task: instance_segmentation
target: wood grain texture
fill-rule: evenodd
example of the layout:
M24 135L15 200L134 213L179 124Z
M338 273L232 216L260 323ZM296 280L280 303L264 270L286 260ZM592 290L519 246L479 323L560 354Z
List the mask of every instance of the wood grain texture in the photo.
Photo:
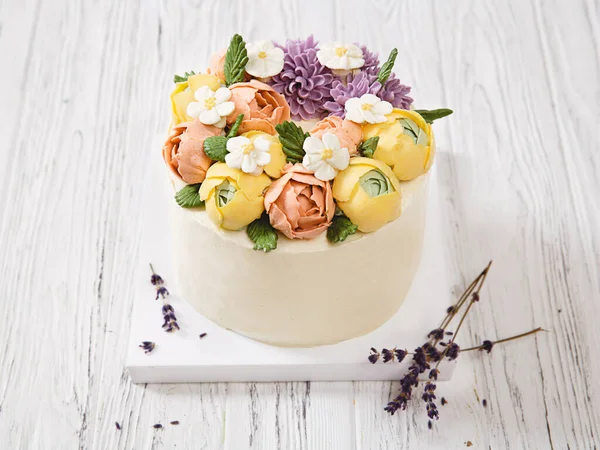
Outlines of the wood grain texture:
M113 448L340 449L463 448L468 440L477 448L588 449L600 447L600 361L594 351L600 340L600 195L600 5L597 0L399 2L389 1L167 1L1 0L0 5L0 157L0 448L21 449ZM155 134L166 130L170 83L173 73L202 68L211 51L225 46L233 32L240 32L248 39L298 37L314 33L321 40L361 41L385 55L395 45L401 50L395 71L410 85L420 107L451 106L456 114L435 127L442 153L437 163L442 182L446 251L455 293L492 258L495 264L481 303L471 316L461 340L465 345L542 325L550 332L494 349L493 356L463 355L454 380L438 387L449 403L441 409L442 418L430 432L422 405L390 417L381 409L398 387L397 383L273 383L133 386L123 371L133 290L131 281L139 247L141 193L134 180L142 178Z

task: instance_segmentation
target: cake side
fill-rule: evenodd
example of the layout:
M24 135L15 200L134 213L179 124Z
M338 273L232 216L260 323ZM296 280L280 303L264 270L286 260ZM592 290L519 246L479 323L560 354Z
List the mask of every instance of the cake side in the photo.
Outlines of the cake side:
M404 300L420 262L428 196L428 175L404 184L403 194L406 199L401 218L386 225L376 233L354 235L352 241L339 246L328 243L326 239L293 242L265 255L253 250L246 240L239 239L240 233L219 230L198 211L186 210L173 206L170 215L174 248L173 259L179 292L201 314L223 327L263 342L280 346L303 347L331 344L365 334L377 328L394 315Z

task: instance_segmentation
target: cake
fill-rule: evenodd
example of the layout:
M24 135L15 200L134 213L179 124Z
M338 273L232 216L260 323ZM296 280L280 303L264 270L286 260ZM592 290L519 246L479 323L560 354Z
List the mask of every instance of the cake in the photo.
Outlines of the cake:
M162 152L174 194L169 211L174 254L173 260L179 294L201 314L221 326L248 337L277 346L302 347L332 344L371 332L392 317L401 306L421 261L428 195L428 174L435 157L435 144L432 121L451 113L450 109L414 110L409 87L403 85L392 71L398 53L395 48L381 66L377 54L360 45L336 42L320 45L312 37L280 44L269 41L246 42L236 34L226 49L212 55L207 71L174 76L175 87L171 95L172 123Z

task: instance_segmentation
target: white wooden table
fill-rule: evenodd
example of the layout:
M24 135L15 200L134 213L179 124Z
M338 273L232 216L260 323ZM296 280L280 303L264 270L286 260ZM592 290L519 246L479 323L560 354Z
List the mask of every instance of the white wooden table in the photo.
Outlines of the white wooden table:
M396 1L167 1L2 0L0 12L0 449L61 449L172 448L209 449L327 449L464 448L469 440L476 449L592 449L600 443L600 358L596 352L600 346L600 132L600 5L597 0L400 2ZM452 287L456 293L492 258L495 262L482 301L471 316L461 340L463 346L541 326L551 331L495 349L492 355L462 355L454 381L437 387L450 404L440 408L442 417L430 432L422 404L390 418L382 408L399 385L380 382L168 385L133 386L123 370L134 287L132 275L139 250L141 179L155 134L166 131L172 74L204 67L210 52L223 46L235 31L249 39L297 37L313 33L322 40L360 41L386 55L394 45L400 49L396 72L411 86L420 107L452 107L456 114L436 126L438 144L451 155L437 159L444 195L442 206Z

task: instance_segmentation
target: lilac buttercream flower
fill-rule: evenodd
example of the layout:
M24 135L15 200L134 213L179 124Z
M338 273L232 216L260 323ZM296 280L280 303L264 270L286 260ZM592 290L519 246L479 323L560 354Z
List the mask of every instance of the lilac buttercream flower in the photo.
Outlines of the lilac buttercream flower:
M378 53L371 52L366 46L361 44L355 43L355 45L359 46L363 53L364 65L359 69L364 72L370 75L377 75L379 71L380 67L379 66L379 62Z
M349 75L344 79L338 79L334 80L330 94L333 99L324 104L325 109L329 111L333 115L345 117L345 104L348 99L355 97L360 97L365 94L369 93L377 96L383 100L387 101L397 108L404 109L409 109L413 99L407 95L412 88L401 84L400 80L396 78L394 74L390 76L383 87L377 80L377 76L365 72L361 72L355 75Z
M284 66L282 71L271 79L269 83L275 90L283 95L289 104L293 119L300 120L321 119L329 114L324 105L331 100L330 91L334 77L329 69L320 64L316 56L318 49L317 44L312 35L305 40L288 40L285 45L278 45L284 52Z

